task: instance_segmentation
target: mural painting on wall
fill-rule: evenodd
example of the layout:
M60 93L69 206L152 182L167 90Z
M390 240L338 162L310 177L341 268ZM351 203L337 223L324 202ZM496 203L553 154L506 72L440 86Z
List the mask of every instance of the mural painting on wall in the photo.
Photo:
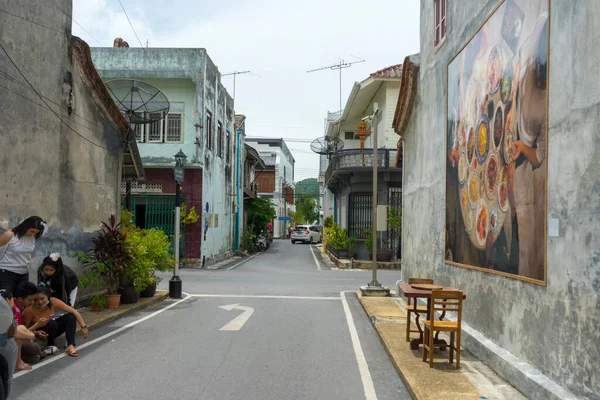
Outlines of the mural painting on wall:
M546 252L545 243L546 217L548 74L549 7L548 0L506 0L495 9L475 34L448 64L446 188L446 235L445 258L448 263L512 276L517 278L544 284L546 279Z

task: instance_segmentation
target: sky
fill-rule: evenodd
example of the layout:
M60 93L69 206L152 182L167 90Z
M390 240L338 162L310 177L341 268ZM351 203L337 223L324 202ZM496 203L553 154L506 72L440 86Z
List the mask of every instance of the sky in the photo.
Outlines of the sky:
M345 104L354 82L360 82L379 69L402 63L405 57L419 52L420 0L379 0L375 3L358 0L178 0L174 1L140 0L120 0L132 24L131 26L118 0L73 0L73 34L85 40L91 47L112 47L115 37L121 37L132 47L148 46L156 47L205 48L222 74L238 71L252 71L237 75L235 82L235 113L246 115L246 136L284 138L295 159L295 181L318 176L319 158L309 149L310 141L324 135L324 123L327 113L339 110L339 72L328 69L310 73L306 71L332 65L344 60L349 62L365 60L342 70L342 108ZM221 79L228 92L233 95L233 76L226 76Z

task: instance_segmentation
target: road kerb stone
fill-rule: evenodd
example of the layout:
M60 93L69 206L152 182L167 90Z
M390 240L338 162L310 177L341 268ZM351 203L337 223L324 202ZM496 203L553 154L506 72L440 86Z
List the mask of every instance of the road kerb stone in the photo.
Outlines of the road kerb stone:
M100 312L95 312L91 310L91 306L84 309L79 311L87 325L90 331L101 327L121 318L128 316L134 312L148 307L166 299L168 296L168 291L156 291L155 295L150 298L140 298L138 302L134 304L121 304L118 309L111 310L105 309ZM77 333L81 330L78 326Z

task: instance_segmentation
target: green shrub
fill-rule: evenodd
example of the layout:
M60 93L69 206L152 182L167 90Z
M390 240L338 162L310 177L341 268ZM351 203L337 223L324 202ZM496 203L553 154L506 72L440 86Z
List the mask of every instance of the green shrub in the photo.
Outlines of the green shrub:
M127 283L134 286L138 292L155 283L158 284L161 278L156 275L156 271L165 272L170 270L173 266L173 258L169 252L171 243L168 237L162 230L156 229L141 229L134 226L130 226L124 229L127 235L125 242L132 256L132 261L130 261L125 269L125 276Z

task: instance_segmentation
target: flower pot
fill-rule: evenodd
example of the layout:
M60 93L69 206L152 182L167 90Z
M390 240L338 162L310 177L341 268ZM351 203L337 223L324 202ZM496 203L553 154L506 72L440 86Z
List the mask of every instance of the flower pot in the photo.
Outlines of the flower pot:
M352 251L348 251L348 257L351 258L356 258L357 254L356 252Z
M124 304L134 304L138 302L139 298L139 294L134 287L124 287L126 288L121 288L117 291L121 294L121 303Z
M147 287L143 290L140 293L139 297L142 298L150 298L154 296L156 291L157 286L156 283L153 284Z
M108 309L116 309L119 307L121 296L121 294L118 294L114 295L107 295L105 296L107 300L107 305Z
M98 306L92 305L91 307L93 312L99 312L103 311L104 307L105 306Z
M379 249L377 252L377 261L384 262L390 262L392 258L393 252L391 249Z

